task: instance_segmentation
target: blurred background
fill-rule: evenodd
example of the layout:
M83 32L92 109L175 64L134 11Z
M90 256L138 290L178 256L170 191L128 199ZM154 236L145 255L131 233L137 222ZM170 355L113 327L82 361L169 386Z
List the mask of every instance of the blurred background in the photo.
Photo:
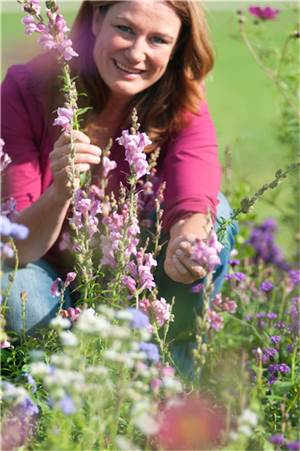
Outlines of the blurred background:
M231 161L231 167L223 181L223 191L229 194L240 186L247 185L251 194L264 183L271 180L276 169L287 166L289 151L286 145L279 141L277 131L280 125L279 94L272 83L257 65L239 36L236 11L240 9L246 12L251 4L267 6L266 2L249 2L203 1L206 11L216 55L216 63L213 71L208 77L206 82L208 99L212 116L216 126L219 144L220 157L223 164L226 159ZM13 64L22 64L40 52L36 35L25 36L21 20L23 16L20 5L15 1L1 1L1 80L5 75L7 68ZM295 20L294 6L297 2L268 2L268 5L275 5L280 10L280 14L276 20L267 23L269 43L281 47ZM260 220L271 216L279 219L282 208L291 196L288 180L277 188L277 195L267 195L265 199L258 202L255 208ZM294 238L290 232L288 224L281 222L277 239L287 255L294 245ZM70 26L81 1L60 1L61 9ZM246 20L253 20L249 15Z

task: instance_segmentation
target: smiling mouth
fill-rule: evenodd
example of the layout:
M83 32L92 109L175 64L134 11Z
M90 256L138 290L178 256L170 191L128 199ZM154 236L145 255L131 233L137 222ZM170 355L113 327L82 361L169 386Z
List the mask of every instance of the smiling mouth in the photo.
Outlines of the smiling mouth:
M114 59L113 60L115 67L125 73L130 74L137 75L141 74L145 72L145 70L139 70L133 69L127 66L126 66L119 62Z

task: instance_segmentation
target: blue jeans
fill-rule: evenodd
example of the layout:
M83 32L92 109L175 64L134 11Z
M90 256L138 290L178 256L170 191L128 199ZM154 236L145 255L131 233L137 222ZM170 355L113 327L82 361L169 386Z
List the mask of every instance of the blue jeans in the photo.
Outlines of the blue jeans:
M51 285L59 275L55 269L45 261L41 259L18 270L8 299L7 324L8 328L18 333L22 332L22 314L20 294L23 290L27 293L26 312L26 320L25 329L29 334L46 326L55 315L59 307L59 298L51 295ZM192 293L191 288L194 284L188 285L175 282L164 273L163 266L166 245L163 250L158 259L158 266L155 274L155 278L159 291L159 295L170 301L175 295L176 299L173 311L176 320L170 326L168 338L173 341L170 347L172 355L178 370L187 375L191 375L192 367L191 349L196 345L190 337L195 317L195 312L200 312L202 304L202 293ZM228 229L226 243L221 253L221 263L214 273L214 287L213 296L220 290L228 267L228 262L237 228L233 223ZM217 217L229 218L231 210L227 201L224 196L220 193ZM9 269L4 267L3 271L2 284L4 290L8 283ZM72 304L70 294L66 291L65 307Z
M51 295L51 285L59 275L55 269L50 264L44 260L40 260L28 264L24 267L18 269L7 300L7 312L6 314L7 328L14 331L19 335L24 329L29 335L34 332L47 326L51 319L55 316L59 307L60 297ZM9 282L9 276L12 270L5 265L2 269L3 273L1 282L2 288L2 292L4 292ZM25 291L27 299L25 303L26 323L22 324L22 302L20 294ZM71 305L70 293L66 289L64 307Z

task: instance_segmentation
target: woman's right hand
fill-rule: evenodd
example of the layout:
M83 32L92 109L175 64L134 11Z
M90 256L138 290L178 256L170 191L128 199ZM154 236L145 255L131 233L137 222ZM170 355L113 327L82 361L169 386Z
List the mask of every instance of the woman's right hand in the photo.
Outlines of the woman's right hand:
M72 187L69 181L68 174L71 170L70 159L71 154L70 133L64 132L55 143L53 151L49 155L52 173L53 175L53 187L56 194L60 200L69 200L72 196ZM89 137L82 132L73 130L75 161L75 167L79 173L88 171L93 163L96 165L100 163L101 150L98 146L92 145ZM79 186L79 176L75 181L75 186Z

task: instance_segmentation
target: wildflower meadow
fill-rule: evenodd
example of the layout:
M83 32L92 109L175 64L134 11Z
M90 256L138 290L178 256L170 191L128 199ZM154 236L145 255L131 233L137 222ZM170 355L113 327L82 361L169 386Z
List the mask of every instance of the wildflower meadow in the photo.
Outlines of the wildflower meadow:
M100 186L93 185L88 175L78 174L72 154L68 180L73 199L69 217L69 232L65 232L59 248L71 250L74 257L73 270L53 283L50 293L59 300L58 314L39 334L30 335L25 331L27 292L19 293L24 329L17 335L6 328L7 300L18 266L17 243L27 238L30 230L17 222L14 199L3 199L1 217L1 264L13 260L8 286L1 293L0 337L2 374L1 385L1 445L4 450L299 450L299 294L300 278L299 255L299 41L298 6L292 5L292 23L279 47L272 47L267 36L273 23L281 20L282 8L241 2L241 7L231 14L236 27L232 39L240 41L276 91L279 107L278 126L274 133L279 146L284 142L287 149L285 165L253 190L245 183L236 183L226 192L233 210L230 220L221 219L205 241L194 243L192 253L194 261L204 267L208 276L191 286L191 291L203 293L203 305L192 331L194 368L192 376L186 377L175 365L172 356L173 301L168 303L158 292L155 273L161 249L166 245L162 231L164 185L159 185L156 175L157 151L147 156L143 149L152 142L140 127L137 110L132 111L131 126L123 131L118 139L130 168L126 186L121 185L118 198L107 191L107 181L116 164L110 157L111 142L102 150L101 161L103 175ZM35 35L42 48L55 50L61 67L61 80L65 103L58 107L53 126L68 132L72 143L87 109L79 106L79 93L69 65L70 60L77 57L68 34L69 28L56 1L18 0L26 35ZM234 222L239 228L222 291L214 297L212 279L225 244L227 227ZM267 200L276 205L276 194L280 183L289 185L291 194L276 219L268 217L258 220L256 208ZM288 223L294 249L284 253L277 243L277 233L283 223ZM224 192L232 170L230 152L224 156ZM1 173L11 163L5 144L1 138ZM76 294L76 305L70 308L65 301L71 291Z

